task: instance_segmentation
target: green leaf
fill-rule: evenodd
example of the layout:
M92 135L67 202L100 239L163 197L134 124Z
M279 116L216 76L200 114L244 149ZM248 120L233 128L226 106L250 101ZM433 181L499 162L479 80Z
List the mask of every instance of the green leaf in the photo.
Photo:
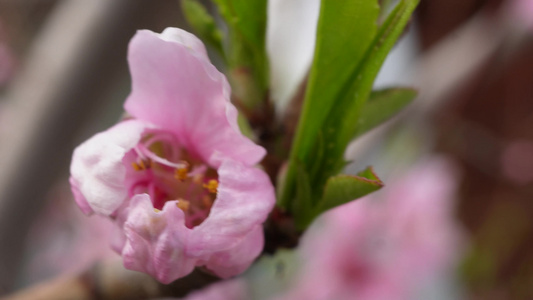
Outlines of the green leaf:
M218 7L220 13L228 25L229 37L227 56L230 66L230 80L235 89L234 93L241 102L249 108L253 108L264 100L268 86L268 61L265 43L267 14L266 16L267 4L267 0L213 0Z
M332 177L327 181L322 200L318 209L320 213L340 205L345 204L375 191L383 187L383 182L372 173L371 176L365 177L366 174L352 175L347 175L343 174ZM368 172L372 172L369 168Z
M367 102L363 108L359 120L359 122L356 133L354 137L355 138L367 132L389 119L401 110L413 100L417 95L417 91L409 88L391 88L372 92Z
M287 208L294 206L286 203L299 199L293 197L294 193L294 187L293 180L296 175L294 161L299 160L308 173L313 188L312 195L320 195L324 192L330 178L339 172L344 165L343 155L346 147L358 130L359 118L371 91L374 80L384 60L405 27L419 0L401 0L380 27L366 51L357 68L352 69L350 63L345 67L350 70L348 78L344 81L345 72L340 72L340 81L330 83L336 92L331 94L334 98L327 98L327 104L308 95L300 121L294 147L291 153L291 159L287 175L287 183L280 203L282 207ZM317 160L312 153L320 153L325 152L324 159ZM337 72L335 65L331 71L325 66L323 72ZM315 84L312 80L308 92L312 93ZM324 137L321 142L316 141L319 136ZM317 58L315 58L313 69L317 66ZM308 200L308 205L312 205L313 200ZM298 208L306 205L299 203ZM311 73L311 80L315 77ZM300 212L292 211L296 215ZM321 150L315 148L325 147Z
M242 134L247 137L251 140L255 142L257 142L257 138L253 130L246 117L242 116L244 115L240 113L239 112L237 120L237 123Z
M373 83L386 57L403 31L418 1L419 0L405 0L399 2L397 6L388 17L380 28L371 46L368 50L362 64L353 75L348 86L344 90L345 94L340 95L336 103L323 126L323 130L335 132L326 135L327 139L325 143L328 147L328 152L331 157L329 161L323 161L318 173L311 174L311 177L321 176L317 182L324 182L328 178L339 171L338 167L343 160L343 156L345 149L349 143L357 133L361 113L370 94Z
M352 74L360 63L377 30L377 19L379 11L377 0L338 0L334 1L322 0L321 4L319 21L317 27L317 36L314 59L306 92L306 96L293 146L291 153L291 162L287 176L288 183L279 204L286 209L294 191L291 183L294 179L295 173L294 160L300 160L306 165L313 160L310 154L323 125L345 82L349 80Z
M331 177L327 180L321 200L314 209L312 214L308 214L301 223L302 224L301 229L305 229L317 216L330 209L350 202L382 188L384 184L375 174L372 168L370 167L356 175L350 175L342 174Z
M310 183L311 182L309 177L302 165L299 165L298 170L298 174L296 182L297 186L296 193L296 198L293 204L292 210L299 213L294 215L296 227L303 230L308 224L307 220L311 219L313 215L312 206L307 204L312 200L312 191Z
M266 12L267 0L255 0L251 1L247 0L214 0L218 7L221 14L228 23L228 25L237 30L251 47L264 51L265 39L265 32L267 17Z
M187 21L198 36L217 51L225 58L222 43L223 34L216 25L214 20L203 5L198 0L182 0L181 3L184 14Z

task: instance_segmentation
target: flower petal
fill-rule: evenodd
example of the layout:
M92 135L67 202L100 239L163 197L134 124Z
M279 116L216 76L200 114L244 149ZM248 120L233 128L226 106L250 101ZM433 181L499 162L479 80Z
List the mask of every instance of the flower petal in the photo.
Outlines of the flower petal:
M164 40L170 42L174 42L186 46L190 51L192 55L200 55L207 61L209 61L208 55L205 47L203 43L194 35L188 32L178 28L168 27L158 36Z
M216 274L222 278L229 278L237 275L245 271L259 255L263 249L264 239L263 227L260 225L256 225L255 228L238 243L231 248L215 253L211 257L207 262L205 266Z
M167 284L178 278L188 275L195 267L196 259L190 258L185 255L184 250L190 230L185 227L184 222L185 217L183 211L177 207L176 201L168 201L160 212L155 212L150 197L146 194L139 194L132 197L128 218L124 226L127 241L122 252L125 267L129 269L144 272L153 276L163 283Z
M84 196L81 192L79 188L79 184L73 177L69 177L69 181L72 193L74 196L75 201L81 210L85 215L90 215L94 213L93 209L92 209Z
M204 256L231 248L242 241L258 225L263 223L274 206L275 200L274 189L267 175L261 170L253 167L249 167L239 162L226 159L218 170L219 180L218 195L207 219L201 224L193 229L190 239L188 253L192 256ZM262 240L260 242L262 248Z
M103 132L95 135L75 149L70 168L72 189L77 203L85 213L94 212L105 215L109 215L119 207L127 196L127 189L124 183L126 174L126 169L122 161L125 154L135 146L139 141L143 132L147 127L145 123L134 120L129 120L120 123Z
M168 29L161 35L146 30L138 31L130 43L128 58L132 80L132 91L125 104L125 108L132 116L173 132L183 146L215 167L220 166L221 160L212 158L212 154L217 150L224 156L237 160L249 165L256 164L265 154L265 150L252 142L240 133L236 121L237 116L235 108L229 101L230 87L225 77L207 59L204 48L198 45L202 43L193 36L178 29Z

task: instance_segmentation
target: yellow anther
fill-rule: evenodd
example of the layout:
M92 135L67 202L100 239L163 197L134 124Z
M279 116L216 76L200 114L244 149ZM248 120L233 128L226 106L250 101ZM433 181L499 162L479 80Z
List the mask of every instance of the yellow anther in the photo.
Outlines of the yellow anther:
M187 167L183 167L181 168L177 168L175 171L174 177L179 180L181 181L185 181L188 177L188 169Z
M146 170L146 168L147 168L145 163L144 160L140 160L139 162L139 166L141 169L142 170Z
M135 162L132 162L132 166L135 171L140 171L142 170L140 166Z
M218 183L218 181L214 179L212 179L207 182L209 183L204 184L203 187L207 189L209 192L214 194L217 193Z
M154 208L154 212L157 213L161 212L162 211L156 208Z
M186 212L188 211L190 206L190 202L186 200L182 199L179 199L177 203L176 202L177 207Z
M153 166L153 162L149 159L142 160L142 159L137 162L132 162L132 166L135 171L143 171L152 167Z

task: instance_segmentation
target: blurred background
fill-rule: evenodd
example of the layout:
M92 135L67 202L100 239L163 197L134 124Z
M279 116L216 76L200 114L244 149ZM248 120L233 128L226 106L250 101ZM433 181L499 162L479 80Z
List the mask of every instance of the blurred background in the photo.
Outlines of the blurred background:
M376 87L404 84L416 87L421 94L403 113L350 147L349 156L357 157L356 166L372 164L386 180L394 177L396 169L409 167L420 156L435 153L452 157L460 174L455 215L469 241L456 274L468 299L533 299L533 0L422 0L408 31L388 59L376 83ZM113 125L121 116L123 102L131 89L126 59L127 43L137 29L149 29L158 32L169 26L187 29L178 0L145 1L141 0L0 0L0 295L67 272L78 272L89 267L96 260L114 255L108 247L108 224L97 218L85 218L72 201L68 184L69 163L74 147L95 133Z

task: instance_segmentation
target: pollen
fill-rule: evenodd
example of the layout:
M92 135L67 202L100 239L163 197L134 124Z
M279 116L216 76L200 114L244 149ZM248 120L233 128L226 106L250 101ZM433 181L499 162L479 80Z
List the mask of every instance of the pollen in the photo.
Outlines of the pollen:
M147 168L147 167L144 161L145 160L141 160L139 161L139 165L141 169L142 170L148 169Z
M174 177L179 180L181 181L185 181L188 177L188 167L183 167L181 168L177 168L175 171Z
M212 179L203 185L204 189L205 188L211 193L215 194L217 193L218 185L218 181L214 179Z
M142 159L137 162L132 162L132 166L135 171L143 171L151 168L152 166L153 168L153 161L149 159Z
M157 213L161 212L162 211L156 208L154 208L154 212Z
M188 211L190 206L190 202L186 200L182 199L179 199L177 203L176 202L176 206L185 212L187 212Z
M132 162L132 166L135 171L141 171L141 167L135 162Z

